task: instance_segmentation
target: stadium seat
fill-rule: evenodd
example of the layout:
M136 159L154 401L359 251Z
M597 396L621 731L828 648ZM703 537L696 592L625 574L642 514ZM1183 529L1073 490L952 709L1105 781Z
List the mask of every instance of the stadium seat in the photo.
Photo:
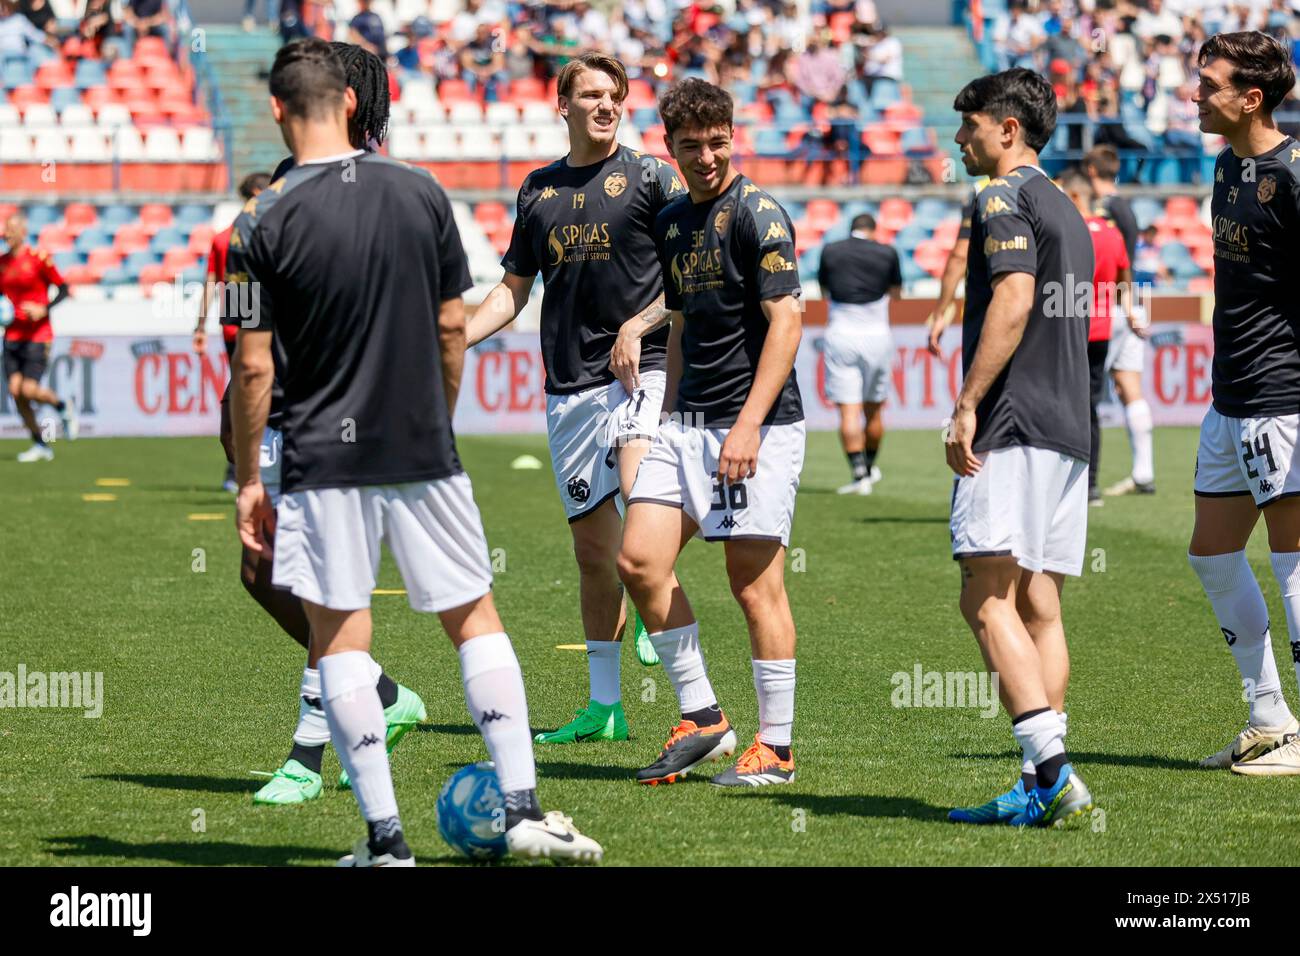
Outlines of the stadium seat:
M90 59L82 59L77 62L74 73L73 85L81 91L91 87L106 85L108 77L106 69L101 61Z
M524 105L521 112L521 122L526 125L555 125L558 120L557 110L553 103L541 102L531 102Z
M514 103L506 102L487 103L484 113L484 121L489 124L501 127L506 127L519 122L520 115L518 107Z
M137 218L137 212L130 207L122 204L112 204L101 207L98 219L101 225L110 230L114 230L128 223L134 222Z
M469 101L477 103L477 99L470 90L468 84L462 80L452 79L444 79L438 85L437 98L446 104Z
M65 274L65 279L67 270L80 266L82 264L80 255L74 251L62 251L53 254L52 258L55 266L60 272Z
M21 116L17 108L0 98L0 129L16 127L21 124Z
M29 129L34 134L57 125L57 114L53 106L47 103L34 103L26 107L23 116L23 125Z
M459 138L455 129L448 126L442 126L426 131L423 140L423 158L434 161L447 161L461 158Z
M144 160L144 144L140 134L133 126L127 125L125 126L117 127L112 138L112 144L115 158L122 162L139 162Z
M112 160L112 151L108 136L103 132L95 128L82 127L71 130L69 159L79 162L106 162Z
M534 129L534 140L535 154L543 159L551 159L563 156L567 153L569 148L567 131L564 127L553 125Z
M169 249L163 254L162 265L172 273L183 272L197 264L198 258L193 252L186 247L182 246Z
M100 284L110 287L124 285L133 281L133 277L122 265L118 265L107 269L100 275Z
M216 231L210 224L200 224L193 227L189 235L187 245L196 255L205 256L209 253Z
M182 230L173 225L159 229L150 240L149 251L156 255L164 255L168 250L178 247L187 245L187 236Z
M101 128L112 129L123 126L130 126L132 122L130 110L120 102L104 103L99 109L97 115L97 123Z
M444 123L446 118L446 111L442 104L437 101L430 100L408 104L410 124L416 126L425 126Z
M479 202L474 208L473 213L474 221L486 232L490 232L509 220L508 212L504 204L494 201Z
M75 235L79 236L89 227L97 222L98 216L95 206L85 203L68 203L63 210L63 219L65 224Z
M532 159L536 153L530 129L516 125L507 127L503 130L502 143L502 153L507 159L518 160Z
M119 267L122 256L115 250L107 245L89 250L87 254L87 265L101 275L109 270Z
M457 126L476 126L483 122L483 113L482 108L476 100L449 101L447 109L448 123Z
M512 100L518 103L526 103L534 101L546 101L546 85L542 80L530 77L513 80L510 85L509 93ZM546 103L548 109L554 110L553 104Z
M92 127L96 124L93 112L89 107L79 101L63 107L59 112L59 121L65 129Z
M840 218L840 211L839 204L833 200L817 198L809 200L806 207L805 217L810 226L818 231L823 232L835 223Z
M192 162L208 162L219 158L219 151L211 127L197 126L185 129L180 152L180 158L185 161Z
M52 162L66 158L69 151L69 138L61 129L41 129L33 138L33 150L38 162Z
M160 230L173 224L173 214L171 206L158 203L141 205L139 213L140 224L151 237Z
M69 231L62 225L58 223L51 223L41 228L38 232L38 245L51 254L61 252L72 251L75 247L75 240Z
M51 90L50 106L60 115L68 109L81 104L81 96L79 91L69 87Z
M62 211L56 206L45 204L28 206L27 211L29 230L36 233L45 226L53 224L62 224Z
M500 157L500 147L496 133L487 126L466 127L461 131L460 144L462 157L469 160L490 160Z
M913 214L911 203L904 199L891 197L882 201L877 218L878 223L892 232L897 232L911 221Z

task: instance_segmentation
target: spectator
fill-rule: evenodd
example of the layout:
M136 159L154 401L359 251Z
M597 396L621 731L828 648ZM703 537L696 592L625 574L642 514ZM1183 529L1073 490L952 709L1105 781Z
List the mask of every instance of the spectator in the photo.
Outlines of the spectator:
M32 24L52 38L58 38L58 19L48 0L19 0L18 9Z
M473 92L483 91L486 102L494 102L497 98L498 88L509 80L509 75L506 71L504 52L498 48L492 24L480 20L473 38L460 50L459 59L463 79Z
M105 39L114 35L116 31L116 25L112 13L112 0L86 0L81 19L78 28L78 34L85 43L91 44L96 56L102 56Z
M1171 277L1168 269L1161 260L1159 249L1156 243L1157 230L1154 225L1150 225L1139 232L1133 264L1133 279L1137 284L1150 285L1160 281L1170 281Z
M423 71L424 65L421 60L421 42L435 36L435 30L430 20L424 16L417 16L404 29L406 45L395 53L396 62L401 69L416 72Z
M349 23L349 42L356 44L386 60L388 56L385 27L380 17L372 11L372 0L357 0L358 12Z
M1138 14L1133 25L1132 32L1142 40L1152 39L1160 35L1171 37L1182 35L1182 21L1170 11L1164 9L1163 0L1147 0L1147 7Z
M810 31L808 19L800 15L797 4L791 0L787 0L782 7L782 12L774 18L769 35L768 55L773 55L780 50L788 50L794 53L801 53L807 45L807 38Z
M1174 92L1165 97L1167 113L1166 126L1163 138L1167 151L1179 157L1180 179L1185 182L1199 182L1201 178L1200 156L1204 153L1197 106L1191 99L1196 90L1197 84L1188 80Z
M122 6L124 25L124 33L128 47L134 48L135 36L157 36L165 39L169 38L170 14L163 0L130 0Z
M1045 42L1046 36L1040 21L1030 13L1024 4L1018 2L1012 6L1009 21L1005 21L1005 35L999 45L1005 49L1009 58L1009 66L1014 66L1035 69L1038 57L1037 52L1040 46Z
M257 26L256 12L257 0L245 0L242 26L245 32L252 32ZM279 24L280 0L265 0L266 23L270 25Z
M1062 61L1066 63L1077 73L1087 59L1087 52L1080 43L1075 34L1076 24L1072 17L1063 16L1059 21L1057 30L1046 37L1042 46L1044 58L1049 62Z
M866 31L866 42L862 48L861 75L868 95L870 95L877 80L885 78L901 82L903 75L903 50L901 42L889 33L887 26L882 24Z
M30 47L40 45L55 45L50 36L35 26L29 19L19 13L12 0L0 0L0 60L7 56L25 57Z
M845 71L839 55L831 45L829 35L824 33L812 36L805 51L796 57L794 68L795 85L807 101L830 103L838 98L845 85Z

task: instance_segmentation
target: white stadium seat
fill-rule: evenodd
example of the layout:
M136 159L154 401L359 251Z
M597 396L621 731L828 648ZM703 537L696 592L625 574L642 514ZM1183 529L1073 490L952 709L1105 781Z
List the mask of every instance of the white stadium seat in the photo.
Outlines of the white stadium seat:
M558 113L554 104L547 102L530 102L524 104L522 108L522 121L526 124L532 125L553 124L558 121Z
M184 130L180 154L182 159L189 162L208 162L219 158L219 150L212 129L204 126L194 126Z
M31 132L36 133L43 129L47 129L57 125L58 120L54 109L48 104L33 103L26 108L23 118L24 124Z
M110 161L112 154L108 134L95 128L79 128L71 131L71 140L70 159L74 161L87 162L99 162Z
M461 129L461 154L464 159L471 160L491 160L500 158L500 148L495 132L488 127L478 126Z
M390 131L387 141L389 152L393 158L403 160L414 160L423 158L424 149L419 131L408 127L396 127Z
M107 103L100 107L97 118L98 124L104 128L111 129L122 126L132 127L132 118L129 110L123 104L115 103Z
M528 128L515 125L505 128L503 132L502 151L506 158L514 160L533 159L536 154L532 134Z
M34 159L31 137L28 133L20 129L7 128L0 130L0 161L15 162L30 162Z
M46 129L36 132L33 138L33 150L36 160L40 162L64 160L68 159L69 149L68 138L67 134L57 129Z
M452 127L438 127L435 132L426 131L424 135L424 155L427 159L437 161L448 161L462 158L458 136Z
M448 121L454 125L462 126L477 125L483 123L483 113L478 103L473 101L459 101L450 105L447 111Z
M16 107L9 103L5 102L0 102L0 129L10 129L21 125L21 117Z
M534 141L537 156L544 159L562 157L567 153L569 148L567 130L561 126L536 127Z
M181 146L179 137L175 131L169 128L149 129L145 137L144 148L145 159L149 161L162 162L169 162L181 160Z
M432 81L421 78L407 81L402 87L400 101L410 107L424 103L437 103L438 99Z
M78 103L67 105L59 116L59 120L62 126L66 128L86 127L95 126L94 112L84 104Z
M113 144L116 158L123 162L139 162L144 160L144 145L139 132L134 127L126 126L117 129L113 139Z
M412 125L419 126L425 126L444 123L446 117L446 113L441 104L435 101L411 103L407 105L408 122Z
M487 105L484 118L488 124L499 127L506 127L518 123L520 119L518 108L513 103L497 102Z

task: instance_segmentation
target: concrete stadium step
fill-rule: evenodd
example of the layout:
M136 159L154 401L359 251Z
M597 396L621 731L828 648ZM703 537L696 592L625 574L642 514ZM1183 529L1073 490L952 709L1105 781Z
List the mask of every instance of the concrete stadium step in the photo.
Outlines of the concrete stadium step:
M973 45L964 27L899 26L892 29L904 47L904 82L911 87L914 101L923 111L926 125L934 127L940 148L956 159L960 153L952 141L957 125L956 115L952 110L952 102L955 95L966 82L984 73Z
M237 26L200 24L206 33L206 51L233 127L233 157L236 182L251 171L272 171L286 153L283 141L269 113L266 81L259 73L269 68L280 45L279 35L263 29L247 33Z

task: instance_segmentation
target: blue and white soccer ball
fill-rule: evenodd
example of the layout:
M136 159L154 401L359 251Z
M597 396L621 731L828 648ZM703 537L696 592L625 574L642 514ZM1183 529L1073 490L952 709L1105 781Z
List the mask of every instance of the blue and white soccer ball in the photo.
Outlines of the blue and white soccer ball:
M473 860L494 860L506 855L507 847L504 829L504 801L492 762L481 762L464 767L455 773L443 786L436 802L436 819L439 832L451 848Z

